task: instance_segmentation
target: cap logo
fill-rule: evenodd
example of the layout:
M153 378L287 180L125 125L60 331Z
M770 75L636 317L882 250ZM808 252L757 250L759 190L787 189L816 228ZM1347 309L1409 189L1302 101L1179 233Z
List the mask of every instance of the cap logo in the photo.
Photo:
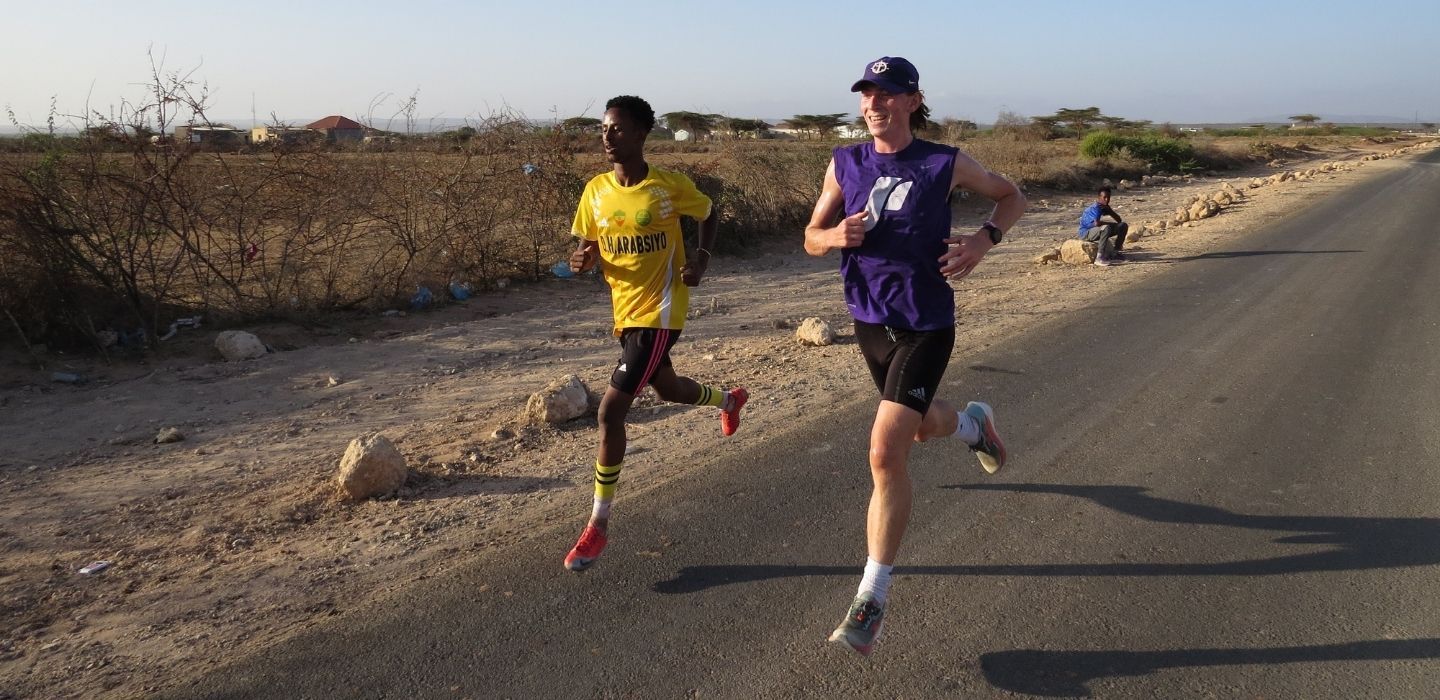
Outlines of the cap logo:
M886 72L889 68L888 64L882 60L872 64L870 68L872 73L879 74Z

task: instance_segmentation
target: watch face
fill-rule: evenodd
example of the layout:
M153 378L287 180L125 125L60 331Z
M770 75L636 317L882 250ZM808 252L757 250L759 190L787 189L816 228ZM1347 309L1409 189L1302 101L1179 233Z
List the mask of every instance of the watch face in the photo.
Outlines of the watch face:
M983 228L985 228L993 245L994 244L999 244L1002 237L1002 233L999 228L988 224Z

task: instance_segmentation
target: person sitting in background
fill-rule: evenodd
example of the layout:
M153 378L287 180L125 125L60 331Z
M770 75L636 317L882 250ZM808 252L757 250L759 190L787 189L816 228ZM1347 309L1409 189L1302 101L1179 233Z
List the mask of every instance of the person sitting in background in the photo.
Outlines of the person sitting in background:
M1098 189L1097 200L1085 209L1080 219L1078 238L1097 243L1097 251L1094 264L1098 266L1107 266L1124 259L1123 246L1129 227L1110 205L1112 187L1103 186ZM1107 216L1114 221L1104 221Z

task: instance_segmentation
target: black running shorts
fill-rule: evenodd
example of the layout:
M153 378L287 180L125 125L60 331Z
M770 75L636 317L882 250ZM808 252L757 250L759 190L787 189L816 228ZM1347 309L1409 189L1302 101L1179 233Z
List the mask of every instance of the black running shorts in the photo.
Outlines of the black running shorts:
M622 347L622 355L610 380L610 386L620 391L634 396L650 382L656 371L663 367L671 367L670 351L678 339L680 331L668 329L642 328L624 328L619 339Z
M953 351L955 332L953 327L930 331L915 331L856 321L854 326L857 342L882 399L902 404L924 414L933 400Z

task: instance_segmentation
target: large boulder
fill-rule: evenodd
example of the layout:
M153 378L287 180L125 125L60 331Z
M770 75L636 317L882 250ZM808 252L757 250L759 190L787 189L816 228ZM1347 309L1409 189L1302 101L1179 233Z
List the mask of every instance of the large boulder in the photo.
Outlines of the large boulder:
M815 346L827 346L833 344L836 336L835 331L828 322L816 317L811 317L805 319L796 330L795 337L798 342L804 345Z
M1092 264L1099 247L1096 243L1082 240L1077 237L1064 241L1061 246L1061 259L1065 264L1084 265Z
M582 381L575 375L565 375L547 385L544 389L531 395L527 401L522 417L530 423L561 423L583 416L588 412L590 403L588 390Z
M397 490L404 484L407 474L407 467L404 457L392 443L380 433L371 436L352 440L341 459L336 479L337 491L342 499L352 501L386 495Z
M256 336L250 332L232 330L219 333L215 342L215 347L227 361L232 362L258 358L266 354L267 349L264 343Z

